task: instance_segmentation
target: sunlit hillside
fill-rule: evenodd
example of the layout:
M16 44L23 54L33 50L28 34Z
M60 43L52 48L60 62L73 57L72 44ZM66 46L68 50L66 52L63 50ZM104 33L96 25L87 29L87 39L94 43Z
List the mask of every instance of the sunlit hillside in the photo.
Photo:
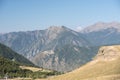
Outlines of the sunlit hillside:
M120 78L120 46L116 46L118 45L114 46L105 46L99 49L99 51L97 55L94 60L79 68L71 72L58 76L57 76L50 78L46 79L49 80L119 80Z

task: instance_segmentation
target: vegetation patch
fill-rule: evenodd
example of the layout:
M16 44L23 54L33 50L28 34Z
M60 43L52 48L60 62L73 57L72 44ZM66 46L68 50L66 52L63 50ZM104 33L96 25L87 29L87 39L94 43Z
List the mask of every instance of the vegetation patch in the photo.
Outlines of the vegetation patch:
M49 76L62 74L56 71L48 71L50 72L46 71L46 73L44 69L44 71L38 70L39 71L35 71L29 70L31 69L30 68L33 69L39 69L37 68L29 67L24 68L26 67L23 68L25 69L20 68L21 64L17 62L9 60L9 59L4 58L0 56L0 77L1 79L6 77L9 78L19 78L17 77L24 78L29 78L33 79L40 78L45 78ZM28 68L29 68L29 69L26 69Z

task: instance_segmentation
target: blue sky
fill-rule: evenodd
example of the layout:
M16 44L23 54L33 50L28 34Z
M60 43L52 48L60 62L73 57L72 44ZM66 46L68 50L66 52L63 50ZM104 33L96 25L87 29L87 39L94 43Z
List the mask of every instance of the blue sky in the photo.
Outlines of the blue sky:
M75 29L78 27L84 27L100 21L105 22L109 22L116 21L120 22L120 0L0 0L0 33L3 33L15 31L20 31L35 30L39 30L48 28L50 26L59 26L63 25L73 29Z

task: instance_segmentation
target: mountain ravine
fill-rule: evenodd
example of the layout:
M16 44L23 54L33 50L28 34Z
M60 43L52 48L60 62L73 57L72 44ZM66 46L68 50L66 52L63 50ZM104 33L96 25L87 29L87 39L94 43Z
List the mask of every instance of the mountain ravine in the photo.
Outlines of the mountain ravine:
M30 60L35 64L41 67L42 67L59 71L63 72L70 71L89 61L94 56L97 49L93 49L97 47L92 48L88 46L92 44L83 36L83 34L76 32L70 29L63 26L59 27L53 26L45 30L28 31L26 32L13 32L5 34L0 35L0 42L10 47L17 52L22 54L22 55L26 57Z

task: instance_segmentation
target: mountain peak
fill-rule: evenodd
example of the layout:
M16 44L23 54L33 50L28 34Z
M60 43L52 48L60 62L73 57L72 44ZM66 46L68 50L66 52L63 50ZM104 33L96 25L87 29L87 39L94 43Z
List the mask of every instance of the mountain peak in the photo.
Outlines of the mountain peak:
M63 26L51 26L47 29L50 30L54 30L52 31L57 30L62 30L69 29L67 27Z
M106 29L111 28L117 29L117 31L120 31L120 23L118 22L113 21L113 22L106 23L104 22L98 22L92 25L85 28L84 29L82 32L89 33L90 32L94 32Z
M98 22L92 25L104 26L102 25L112 25L110 26L116 25L120 25L120 23L116 21L111 21L113 22Z
M64 26L51 26L47 29L47 33L50 35L54 34L58 34L65 31L72 31L70 29Z

